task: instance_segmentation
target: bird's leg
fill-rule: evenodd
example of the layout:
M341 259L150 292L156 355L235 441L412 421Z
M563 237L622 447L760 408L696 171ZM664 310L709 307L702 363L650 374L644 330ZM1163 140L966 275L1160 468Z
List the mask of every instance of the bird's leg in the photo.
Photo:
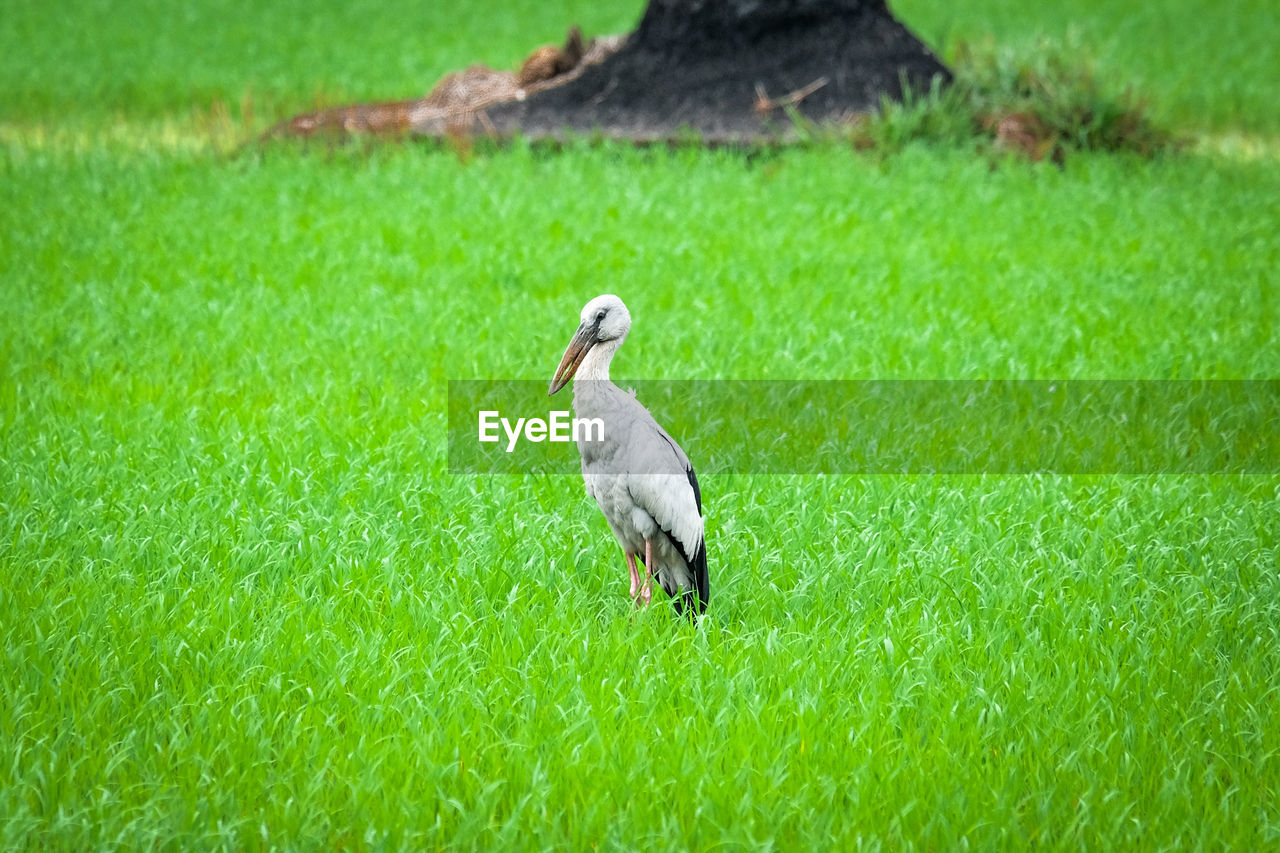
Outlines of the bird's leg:
M636 559L635 555L628 551L625 555L630 574L630 596L634 603L636 599L640 583L639 576L636 564Z
M650 604L652 592L652 541L646 538L645 543L645 580L639 591L639 597L637 601L642 602L646 606Z

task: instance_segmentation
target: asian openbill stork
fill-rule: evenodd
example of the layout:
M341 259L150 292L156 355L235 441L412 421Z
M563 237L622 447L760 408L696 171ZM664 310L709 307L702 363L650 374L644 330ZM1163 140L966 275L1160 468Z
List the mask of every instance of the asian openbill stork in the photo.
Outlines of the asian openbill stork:
M586 490L597 502L624 553L631 578L631 597L636 604L649 604L652 592L651 579L655 576L680 613L705 613L710 593L699 483L686 454L634 396L609 381L610 362L628 335L632 319L624 303L615 295L601 295L588 302L581 312L581 321L552 379L548 394L553 395L574 378L573 403L576 419L599 419L603 424L603 437L582 429L577 438ZM636 565L637 558L642 560L646 571L642 583Z

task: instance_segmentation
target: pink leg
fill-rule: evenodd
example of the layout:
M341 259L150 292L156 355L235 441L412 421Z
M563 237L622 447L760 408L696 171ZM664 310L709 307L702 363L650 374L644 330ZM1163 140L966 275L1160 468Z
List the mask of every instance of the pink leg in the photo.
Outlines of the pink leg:
M635 601L640 584L635 555L629 552L625 554L630 574L630 597Z
M639 597L637 600L647 606L651 603L652 589L651 581L652 577L652 545L650 540L646 539L645 546L645 580L639 591Z

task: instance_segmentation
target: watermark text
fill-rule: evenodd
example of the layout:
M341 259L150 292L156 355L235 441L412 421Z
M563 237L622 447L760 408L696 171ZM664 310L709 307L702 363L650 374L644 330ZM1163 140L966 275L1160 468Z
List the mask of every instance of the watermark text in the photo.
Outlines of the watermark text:
M485 443L496 443L502 440L498 429L506 436L506 453L512 453L521 438L536 444L545 441L555 442L604 441L604 424L602 418L572 418L570 411L558 410L549 412L547 420L539 417L509 419L496 410L480 410L478 414L478 441Z

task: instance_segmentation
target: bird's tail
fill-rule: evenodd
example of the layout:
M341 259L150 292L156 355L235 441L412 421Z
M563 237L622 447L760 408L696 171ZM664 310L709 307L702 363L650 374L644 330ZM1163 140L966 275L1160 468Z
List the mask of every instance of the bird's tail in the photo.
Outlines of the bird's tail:
M696 621L698 615L704 614L709 603L710 589L705 540L699 543L698 550L689 562L689 567L693 576L694 587L681 589L673 599L673 603L678 613L687 614Z

